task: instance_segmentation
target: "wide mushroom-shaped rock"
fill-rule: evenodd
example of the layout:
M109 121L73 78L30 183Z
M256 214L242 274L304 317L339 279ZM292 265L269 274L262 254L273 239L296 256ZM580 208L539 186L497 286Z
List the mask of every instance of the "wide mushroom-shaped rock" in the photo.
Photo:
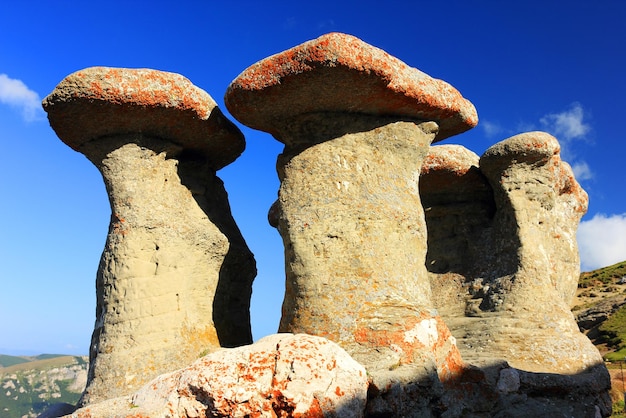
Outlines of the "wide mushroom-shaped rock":
M223 116L210 96L181 75L153 70L94 67L67 76L43 102L52 128L67 145L88 157L102 173L111 205L111 221L108 236L98 269L96 284L97 303L95 329L92 338L88 383L80 404L86 404L128 393L159 374L179 368L205 353L221 347L251 343L249 308L252 281L256 273L254 260L231 215L226 192L215 171L235 160L245 147L241 132Z
M247 69L232 82L226 93L225 102L231 114L244 124L270 133L286 146L277 163L280 186L278 202L273 205L270 221L277 226L285 245L286 291L279 331L320 335L337 342L368 369L379 397L368 405L372 414L398 414L430 410L429 402L441 387L441 382L458 371L462 363L454 342L444 323L432 309L430 286L425 268L426 230L418 188L420 166L432 142L471 128L477 121L474 107L448 84L432 78L350 35L331 33L260 61ZM397 395L391 403L384 393L399 384L415 392Z
M271 133L280 141L285 140L280 133L286 123L295 117L318 112L354 113L424 121L436 121L439 127L434 141L439 141L472 128L478 123L477 113L473 105L448 83L434 78L408 65L378 48L372 46L353 36L339 33L330 33L263 60L249 67L231 83L225 97L227 107L239 121L250 127Z

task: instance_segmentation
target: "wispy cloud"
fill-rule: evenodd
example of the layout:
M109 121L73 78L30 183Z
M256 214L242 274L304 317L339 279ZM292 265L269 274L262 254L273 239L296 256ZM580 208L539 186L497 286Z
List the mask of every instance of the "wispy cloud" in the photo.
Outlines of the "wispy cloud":
M335 23L333 19L326 19L326 20L318 22L317 26L318 30L331 28L335 27Z
M591 128L589 124L585 123L585 113L582 107L579 103L573 103L569 109L560 113L548 114L541 118L540 121L544 129L560 139L566 141L570 141L576 139L584 139L586 135L590 132Z
M38 94L34 91L28 88L27 85L18 79L13 79L4 74L0 74L0 102L21 109L23 118L27 121L33 121L43 118L43 111L41 107L41 100Z
M485 120L480 120L479 125L483 130L487 138L492 138L504 133L504 128L498 123Z
M577 162L572 165L572 169L575 176L578 181L589 180L593 178L593 174L590 168L586 162Z
M580 223L577 234L578 243L581 260L581 267L583 271L587 271L617 263L626 260L626 213L608 216L601 214L597 214L591 219Z
M297 24L297 21L295 17L288 17L283 23L283 29L288 30L290 30L296 28Z
M579 159L574 150L574 143L577 141L586 140L588 135L592 130L591 126L588 122L589 116L580 103L571 103L569 108L561 112L548 114L539 119L542 129L552 134L559 140L561 147L561 155L563 159L571 163L575 175L578 181L588 180L594 177L589 165L584 161Z

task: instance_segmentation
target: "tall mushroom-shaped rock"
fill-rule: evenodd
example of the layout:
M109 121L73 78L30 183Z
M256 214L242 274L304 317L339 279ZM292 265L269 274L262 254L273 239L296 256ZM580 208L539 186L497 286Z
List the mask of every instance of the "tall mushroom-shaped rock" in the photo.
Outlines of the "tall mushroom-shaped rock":
M61 140L95 164L103 176L112 210L109 232L98 270L96 284L97 304L95 328L92 337L88 383L80 403L83 405L129 393L159 374L185 366L203 353L214 351L221 346L236 346L251 343L249 312L251 284L256 272L254 260L231 215L227 195L215 171L235 160L245 148L244 138L238 129L223 116L210 96L181 75L152 70L96 67L82 70L67 76L43 102L51 125Z
M277 163L280 182L279 199L273 206L270 221L276 224L284 242L286 263L286 292L279 331L320 335L338 343L367 368L376 386L383 391L402 383L421 381L432 395L431 383L437 388L439 378L444 379L460 367L461 359L446 326L432 309L430 287L425 267L426 231L418 189L420 167L431 142L465 131L478 123L474 106L447 83L433 78L350 35L331 33L260 61L247 69L230 84L225 97L226 106L234 117L248 126L268 132L286 146ZM402 413L398 408L388 412L389 405L371 403L378 413Z
M599 352L579 330L569 307L576 290L580 271L576 237L577 225L587 209L588 196L576 181L569 165L561 160L559 142L549 134L541 132L529 132L509 138L490 147L480 159L480 167L493 188L496 207L489 254L483 256L482 277L488 277L489 288L483 295L482 310L497 313L490 328L497 337L482 343L487 351L506 359L514 366L525 370L562 373L577 373L603 362ZM499 272L490 278L487 272Z
M493 392L496 403L482 405L463 394L468 410L485 409L498 416L497 410L506 411L506 415L532 415L535 408L543 415L599 416L597 410L606 415L610 379L597 350L578 328L568 307L578 284L579 268L575 232L580 219L587 207L587 195L576 181L568 164L560 160L558 141L553 137L543 132L529 132L505 140L489 148L481 158L458 144L432 146L421 169L420 189L428 231L427 265L433 291L433 302L455 337L464 360L482 368L488 374L501 367L496 387L491 379L484 379L479 393Z

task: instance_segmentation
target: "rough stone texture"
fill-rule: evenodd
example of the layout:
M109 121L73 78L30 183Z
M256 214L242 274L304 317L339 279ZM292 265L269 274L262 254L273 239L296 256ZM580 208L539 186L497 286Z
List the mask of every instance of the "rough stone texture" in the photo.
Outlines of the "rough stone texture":
M134 69L103 67L90 67L68 75L42 103L47 112L53 109L54 117L50 123L57 134L68 146L79 152L82 144L95 138L130 133L142 133L148 137L154 136L167 139L184 148L204 155L213 169L217 170L233 162L244 150L245 142L242 135L232 123L224 117L213 99L203 90L194 85L182 75L149 69Z
M184 369L161 376L145 385L131 396L110 400L78 410L70 417L77 418L149 417L153 418L218 417L334 417L356 418L364 416L368 384L366 370L337 345L323 338L305 335L279 334L263 338L253 345L218 351L200 359Z
M553 137L543 132L529 132L505 140L489 148L481 158L459 146L433 146L423 166L420 187L429 235L427 265L433 289L433 301L458 342L464 361L484 368L493 363L505 361L527 377L518 391L513 371L504 373L496 385L500 404L519 411L509 416L524 416L520 410L551 402L556 411L574 404L572 416L594 416L596 407L606 415L606 392L609 387L608 374L597 350L578 328L569 307L577 285L579 264L575 233L579 221L587 207L587 196L575 180L569 166L560 159L558 141ZM526 392L538 391L548 381L555 392L560 385L559 394L549 391L542 400L518 401L514 408L511 396ZM581 387L590 381L597 382L582 395ZM500 399L504 393L512 393L505 399Z
M490 224L496 207L491 187L479 168L479 157L469 150L459 145L439 145L431 147L422 167L420 181L420 191L428 228L428 250L426 260L432 287L432 301L442 316L463 316L468 306L475 302L466 301L468 291L465 277L471 278L473 265L481 255L480 235Z
M241 133L217 111L211 98L179 75L149 70L113 69L98 67L69 75L43 102L51 124L63 141L89 158L102 173L112 210L109 232L98 270L96 282L97 308L90 353L90 368L87 386L80 405L128 394L159 374L180 368L206 353L223 346L235 346L251 343L249 305L252 281L256 273L254 260L232 217L223 183L215 174L215 168L235 159L244 147ZM220 144L228 138L232 145Z
M226 94L226 107L243 123L250 127L271 133L279 139L281 127L294 116L318 112L348 112L377 115L385 115L437 122L440 128L435 141L441 140L474 127L478 121L475 107L455 89L446 82L433 78L353 36L340 33L330 33L265 59L249 67L232 82Z
M431 142L470 128L477 121L474 107L449 85L431 78L353 37L335 32L268 58L248 68L229 87L225 99L229 111L242 123L271 133L286 146L277 163L280 186L278 201L270 211L269 221L277 226L285 246L286 272L286 291L279 331L319 335L336 342L367 368L372 380L372 397L368 408L369 414L394 415L430 413L432 399L441 396L442 383L459 373L463 367L454 339L441 319L432 309L430 285L425 267L426 231L418 184L421 163Z

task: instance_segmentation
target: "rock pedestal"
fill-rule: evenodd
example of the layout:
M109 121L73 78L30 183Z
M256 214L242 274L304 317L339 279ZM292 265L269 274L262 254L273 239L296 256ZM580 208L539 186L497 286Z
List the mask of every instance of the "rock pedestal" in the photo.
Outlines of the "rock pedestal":
M497 364L507 364L515 369L501 369L510 375L523 376L524 383L512 391L496 388L501 404L513 409L532 408L532 404L559 405L563 412L569 404L573 416L594 416L596 409L606 414L606 397L610 382L599 352L579 330L569 307L577 287L579 264L575 233L580 219L587 209L587 195L575 180L569 165L561 160L559 144L555 138L543 132L530 132L512 137L490 147L481 158L460 146L434 146L422 167L420 186L428 230L428 246L427 265L434 295L433 300L457 341L464 360L487 370ZM516 401L512 395L525 391L541 393L546 386L560 387L560 393L546 394L525 403Z
M489 288L482 299L482 310L499 313L491 331L498 336L486 344L495 353L499 352L514 366L524 370L560 373L578 373L603 362L599 352L579 330L569 306L576 291L580 271L576 237L578 222L587 209L588 198L575 179L569 165L560 159L560 146L555 138L543 132L530 132L512 137L490 147L480 159L480 167L492 186L496 203L496 212L490 241L493 245L486 245L492 256L485 255L482 277L488 277L487 272L501 271L498 277L489 277ZM494 257L497 247L516 249L505 256L501 251L500 256Z
M426 231L418 187L420 165L431 143L471 128L478 121L473 106L448 84L430 77L352 36L332 33L255 63L230 84L225 98L226 106L237 119L248 126L268 132L286 146L277 163L281 183L278 200L269 217L277 226L285 245L286 271L286 292L279 331L320 335L338 343L367 368L372 377L374 386L385 392L397 384L422 382L431 396L431 385L437 386L461 367L461 359L446 326L432 309L430 286L424 263L426 251ZM377 413L388 413L387 406L371 404Z
M102 173L112 210L109 232L98 270L96 283L97 303L95 329L92 337L88 384L79 404L83 405L129 393L159 374L185 366L203 354L224 346L235 346L251 343L249 304L252 280L256 274L254 260L232 218L225 190L215 171L231 162L244 150L244 139L236 127L222 116L210 96L180 75L150 70L95 67L76 72L64 79L44 101L51 125L61 139L73 149L86 155Z

